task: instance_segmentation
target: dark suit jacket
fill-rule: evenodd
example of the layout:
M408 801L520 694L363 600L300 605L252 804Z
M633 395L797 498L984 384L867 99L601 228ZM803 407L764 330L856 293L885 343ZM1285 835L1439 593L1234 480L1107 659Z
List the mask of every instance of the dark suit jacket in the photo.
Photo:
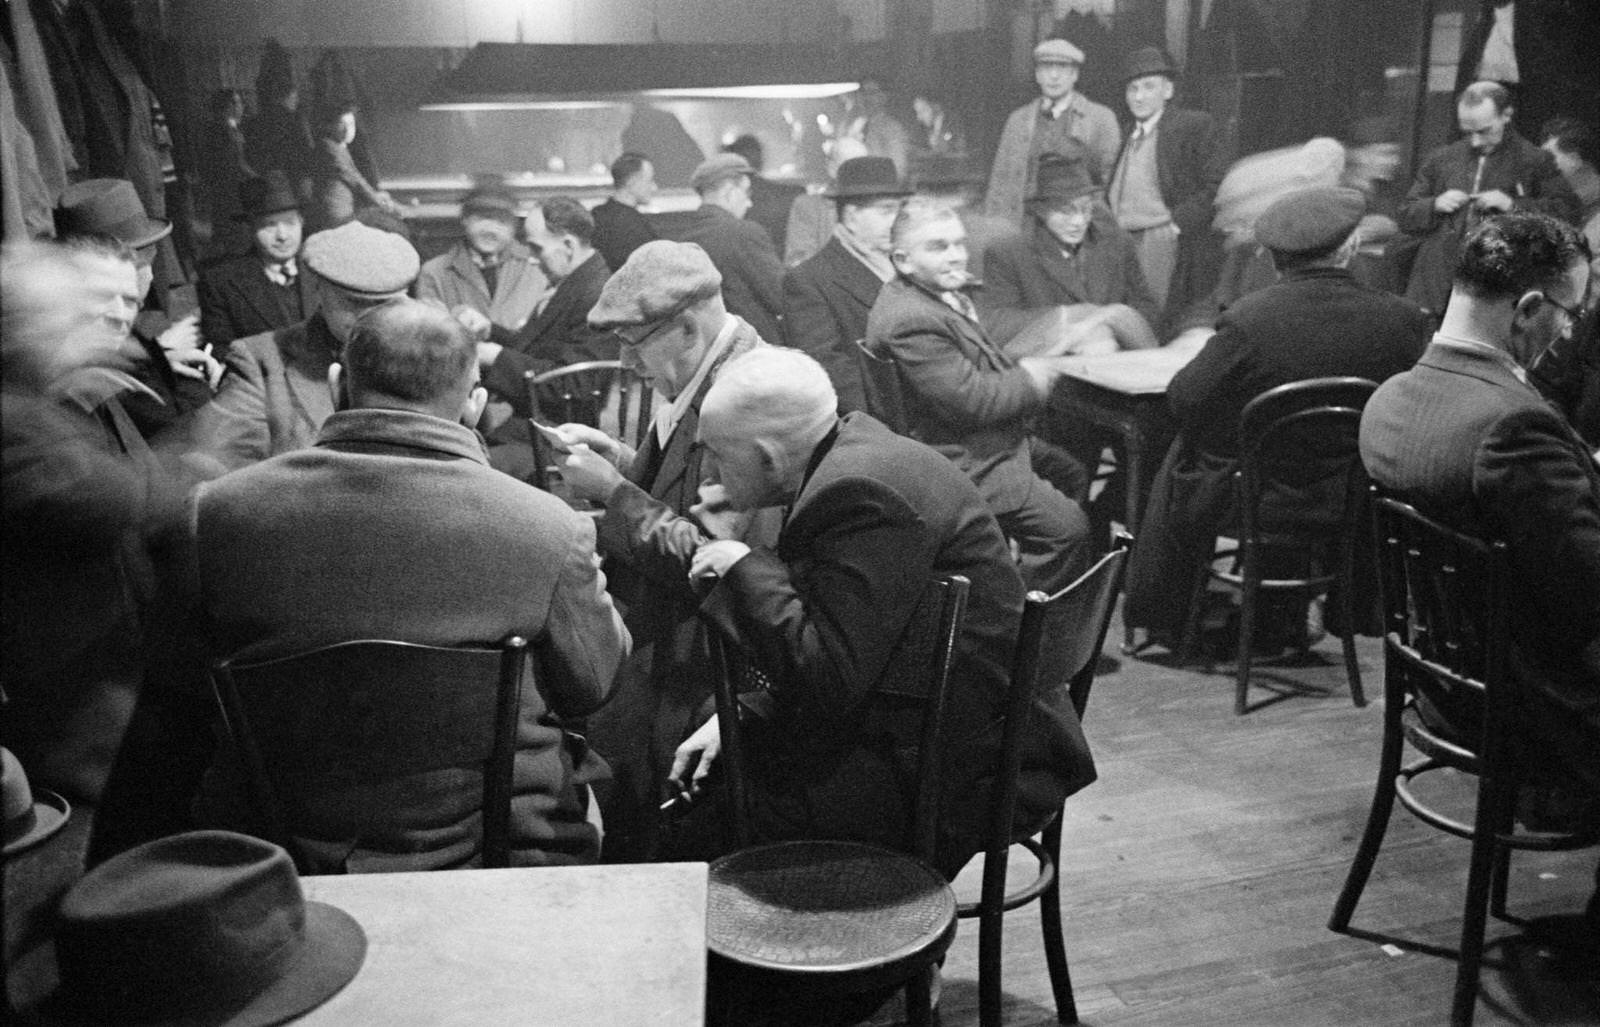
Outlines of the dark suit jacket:
M1169 322L1212 288L1221 260L1221 240L1211 228L1216 191L1227 169L1228 160L1215 120L1205 112L1168 106L1158 122L1157 145L1158 181L1162 197L1180 231L1178 257L1163 318ZM1117 158L1119 165L1133 136L1126 132Z
M942 798L938 866L951 877L983 844L1011 659L1024 589L999 528L982 497L946 459L859 412L846 417L818 448L774 550L757 549L736 563L705 599L703 610L770 676L771 717L755 727L763 741L751 745L757 823L763 838L847 838L900 847L909 814L906 799L915 768L917 713L898 708L875 691L917 601L932 577L961 573L973 581L946 714L951 738ZM1041 695L1027 730L1018 812L1019 825L1039 825L1071 793L1094 779L1093 763L1064 688Z
M1088 303L1098 305L1125 304L1139 312L1154 329L1160 322L1160 314L1144 278L1130 237L1107 216L1097 215L1073 261L1069 261L1057 240L1041 225L1036 224L1030 233L1005 239L990 247L985 256L985 279L978 300L985 324L997 341L1008 341L1042 310L1053 306Z
M938 298L902 277L885 284L868 318L868 349L894 363L903 387L907 434L937 449L968 474L995 511L1012 511L1023 506L1035 480L1027 440L1033 416L1044 404L1029 375L1008 358L989 340L980 325L952 309Z
M1562 768L1600 795L1600 632L1600 473L1590 452L1565 421L1493 354L1434 342L1412 370L1385 383L1369 403L1362 418L1361 455L1373 480L1434 518L1465 532L1506 541L1510 560L1511 665L1514 676L1528 687L1525 725L1535 752L1552 756Z
M1600 448L1600 307L1590 312L1568 337L1556 340L1529 368L1529 380L1552 404L1562 411L1578 434L1592 447Z
M869 312L884 284L876 274L835 239L831 239L817 254L785 273L783 280L785 345L806 351L827 369L839 397L840 412L868 409L858 364L857 341L865 338Z
M768 232L755 222L735 217L728 211L713 204L704 204L674 219L671 237L679 241L696 243L703 247L723 278L722 292L728 310L750 323L765 342L776 342L782 338L779 326L783 308L782 278L783 267Z
M214 264L201 272L198 288L201 316L200 327L204 341L215 346L219 359L234 340L287 327L305 319L315 310L315 303L307 273L298 273L294 286L287 289L276 285L266 277L259 259L253 255L242 255Z
M644 243L655 240L658 236L647 217L635 208L619 202L613 198L608 198L590 211L595 223L593 243L608 267L614 270L620 269L630 254Z
M602 257L596 252L570 272L556 287L545 307L519 331L507 337L493 332L492 337L502 341L503 351L485 373L482 382L496 397L510 402L517 415L524 418L531 414L523 375L529 370L541 371L568 364L596 360L617 360L619 347L612 334L589 328L587 318L611 273Z
M190 503L190 546L202 605L215 653L259 660L349 639L384 638L434 645L492 644L514 634L542 643L535 685L522 693L511 827L514 865L593 862L598 845L580 785L604 770L561 727L561 717L583 716L603 701L629 642L594 563L592 523L552 496L490 469L476 433L458 424L408 411L357 409L330 416L313 446L231 474L201 488ZM480 772L464 767L427 771L400 781L346 784L312 791L306 804L312 838L329 871L418 870L470 865L479 857ZM207 822L236 826L231 758L226 750L207 779L201 808Z
M775 252L781 255L785 250L787 228L790 209L795 198L806 191L802 185L774 181L760 175L753 175L751 179L751 209L746 213L746 218L766 229L775 246Z
M1577 224L1578 201L1550 155L1508 127L1500 146L1486 158L1481 178L1477 172L1478 158L1465 138L1432 151L1421 164L1396 218L1401 230L1420 239L1406 292L1407 297L1441 317L1450 293L1455 263L1463 236L1483 218L1469 204L1447 216L1433 210L1434 198L1453 187L1471 192L1476 178L1481 191L1502 190L1514 199L1514 209L1541 212Z

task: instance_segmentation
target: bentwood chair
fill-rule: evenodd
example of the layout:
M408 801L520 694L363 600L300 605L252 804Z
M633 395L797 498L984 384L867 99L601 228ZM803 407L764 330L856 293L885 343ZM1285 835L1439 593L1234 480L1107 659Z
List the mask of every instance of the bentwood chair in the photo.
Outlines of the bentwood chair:
M1515 729L1519 719L1516 685L1507 677L1508 622L1506 546L1457 533L1396 499L1380 495L1373 501L1385 624L1385 706L1378 778L1366 828L1329 922L1330 929L1345 932L1378 856L1395 799L1424 823L1472 842L1451 1022L1459 1027L1471 1024L1475 1008L1488 912L1504 918L1510 850L1570 850L1600 843L1600 830L1538 831L1516 829L1513 817L1525 757ZM1437 771L1476 776L1476 812L1470 825L1439 811L1416 785ZM1409 744L1421 757L1402 765L1404 745Z
M756 844L748 800L747 756L740 727L741 701L735 689L742 657L714 625L709 632L722 746L719 762L737 849L710 865L707 931L713 991L733 995L781 996L796 1003L868 993L881 988L905 986L907 1019L918 1026L933 1022L930 990L933 970L955 937L956 899L946 878L934 868L945 691L965 610L969 580L957 576L933 582L922 596L875 692L893 702L922 705L912 816L903 852L852 841L806 840Z
M1247 713L1259 602L1263 591L1307 601L1337 588L1344 629L1343 654L1352 700L1357 707L1366 705L1355 648L1355 597L1367 483L1356 443L1361 413L1376 384L1366 379L1346 377L1313 379L1281 385L1256 397L1242 411L1239 428L1240 469L1236 473L1238 546L1214 552L1215 545L1207 548L1196 574L1181 649L1187 659L1198 649L1200 621L1209 582L1216 582L1241 594L1236 663L1235 714ZM1267 552L1301 554L1308 567L1307 574L1266 578L1263 563ZM1322 482L1335 482L1332 494ZM1223 570L1216 561L1231 561Z
M1060 1024L1078 1023L1061 925L1059 865L1064 806L1030 834L1018 835L1014 817L1023 739L1036 699L1051 693L1065 694L1082 720L1133 538L1119 531L1111 550L1080 578L1051 597L1034 590L1027 597L1012 670L1001 755L985 851L980 900L960 903L958 917L979 919L979 1023L984 1027L1000 1026L1003 919L1005 913L1038 899L1046 960ZM1005 891L1009 853L1013 844L1025 847L1038 863L1034 880L1014 891Z
M532 421L545 424L579 423L599 428L637 450L641 447L651 422L652 393L641 380L617 361L586 361L543 372L529 371L524 375ZM539 431L535 427L531 432L536 467L534 483L542 488L548 487L550 466L554 460Z
M258 663L224 659L212 664L211 677L228 733L243 760L256 813L271 840L289 850L302 874L342 871L317 855L313 839L330 827L321 817L315 828L307 830L308 808L318 795L345 785L384 781L445 768L471 768L482 775L482 867L509 866L510 813L517 723L528 662L527 641L514 636L495 647L448 648L385 640L352 640ZM337 839L347 850L358 837ZM362 827L351 824L350 833L358 836Z

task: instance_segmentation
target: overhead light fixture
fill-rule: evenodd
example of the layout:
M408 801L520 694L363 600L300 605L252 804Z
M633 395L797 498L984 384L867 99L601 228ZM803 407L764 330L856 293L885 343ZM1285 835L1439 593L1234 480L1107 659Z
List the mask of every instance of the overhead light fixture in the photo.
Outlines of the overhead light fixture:
M641 95L654 98L708 99L765 99L776 100L799 99L822 99L846 94L860 89L858 82L782 84L673 89L668 88L644 90Z
M542 111L608 109L622 105L626 100L506 100L484 101L470 100L426 103L417 108L424 111L481 112L516 111Z

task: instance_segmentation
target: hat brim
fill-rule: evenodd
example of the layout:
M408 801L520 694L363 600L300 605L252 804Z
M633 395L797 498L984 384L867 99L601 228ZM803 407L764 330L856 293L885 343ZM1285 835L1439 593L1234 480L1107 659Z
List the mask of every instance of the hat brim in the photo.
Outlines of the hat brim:
M24 832L6 841L3 847L3 855L9 856L38 844L56 833L65 825L70 817L71 807L65 798L47 789L33 788L32 824Z
M173 229L172 222L163 220L146 218L145 223L129 233L128 244L132 249L140 249L154 244L170 235Z
M829 199L844 200L888 197L893 198L903 198L913 194L913 190L898 186L893 187L876 187L860 189L839 190L831 187L823 191L822 196Z
M301 212L302 208L299 202L270 206L253 211L241 211L234 215L234 220L243 223L249 223L258 218L291 210Z
M357 921L343 910L320 902L305 902L305 948L298 960L277 980L244 1003L183 1016L141 1021L144 1027L273 1027L295 1019L330 999L355 977L364 961L368 945L366 934ZM109 1027L126 1021L95 1019L58 990L39 1012L46 1023L90 1027Z

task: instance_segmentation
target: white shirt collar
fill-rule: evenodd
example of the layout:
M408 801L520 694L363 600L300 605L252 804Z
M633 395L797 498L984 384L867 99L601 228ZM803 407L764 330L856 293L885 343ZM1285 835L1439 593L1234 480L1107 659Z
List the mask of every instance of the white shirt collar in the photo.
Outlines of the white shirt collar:
M1154 131L1158 126L1160 119L1164 113L1164 109L1141 122L1136 122L1136 126L1134 132L1135 136L1146 135Z
M742 321L730 313L721 328L710 344L694 375L674 399L668 401L665 396L657 392L653 425L658 444L664 450L676 428L690 408L699 389L723 352L732 346L734 335Z

